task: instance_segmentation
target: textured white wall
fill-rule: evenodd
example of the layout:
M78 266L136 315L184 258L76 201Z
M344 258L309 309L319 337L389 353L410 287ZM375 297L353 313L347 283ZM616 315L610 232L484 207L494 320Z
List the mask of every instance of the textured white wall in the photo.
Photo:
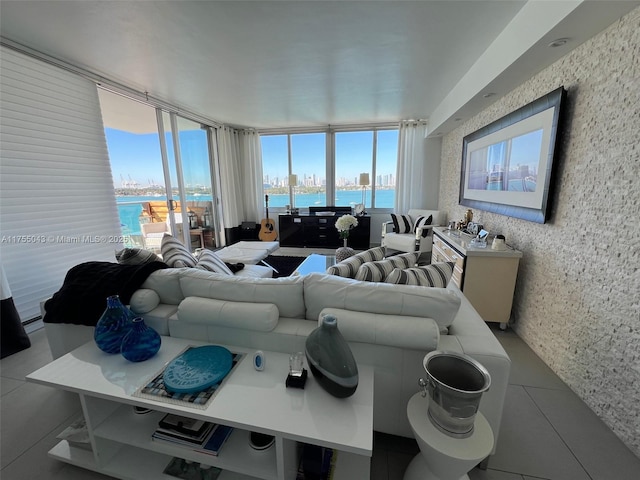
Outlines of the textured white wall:
M514 302L514 329L537 354L597 413L636 454L640 457L640 12L638 8L462 125L443 139L439 206L454 220L462 219L466 207L458 205L462 141L463 137L562 85L568 90L568 101L551 219L542 225L474 209L474 220L484 224L493 233L504 233L508 243L525 253L519 271Z

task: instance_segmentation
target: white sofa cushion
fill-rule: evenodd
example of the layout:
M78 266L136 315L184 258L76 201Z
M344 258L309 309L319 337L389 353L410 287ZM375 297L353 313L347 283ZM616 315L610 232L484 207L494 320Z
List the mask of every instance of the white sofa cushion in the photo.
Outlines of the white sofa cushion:
M261 278L230 276L194 269L184 269L180 279L181 290L186 298L192 296L239 302L264 303L272 303L277 306L281 316L293 318L305 318L305 304L303 294L303 277Z
M184 298L180 285L180 278L183 272L189 271L189 268L172 268L157 270L147 277L141 288L151 289L157 292L160 298L162 304L178 305Z
M440 329L436 322L431 318L376 314L352 311L334 308L325 308L320 312L319 320L326 314L331 314L335 316L338 322L338 328L347 341L421 350L426 353L437 349L440 336Z
M272 331L278 323L279 313L277 306L271 303L248 303L228 301L190 296L182 301L178 308L178 321L219 326L266 332Z
M260 265L255 265L245 264L243 268L235 273L234 276L239 277L264 278L271 278L273 275L273 270L268 267Z
M304 295L307 319L318 319L321 311L325 308L338 308L355 311L405 316L433 318L442 331L451 324L457 313L460 305L460 298L452 291L445 289L360 281L337 276L312 273L304 277Z

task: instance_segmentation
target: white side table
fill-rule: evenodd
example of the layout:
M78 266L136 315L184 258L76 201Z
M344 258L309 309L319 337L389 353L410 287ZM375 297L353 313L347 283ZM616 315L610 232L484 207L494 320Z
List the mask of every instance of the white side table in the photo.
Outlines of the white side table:
M476 414L473 433L468 438L457 438L444 434L434 426L428 416L428 410L429 398L417 393L409 400L407 408L408 419L421 451L412 461L405 472L404 480L468 480L468 472L490 454L494 444L494 437L491 428L486 419L480 412Z

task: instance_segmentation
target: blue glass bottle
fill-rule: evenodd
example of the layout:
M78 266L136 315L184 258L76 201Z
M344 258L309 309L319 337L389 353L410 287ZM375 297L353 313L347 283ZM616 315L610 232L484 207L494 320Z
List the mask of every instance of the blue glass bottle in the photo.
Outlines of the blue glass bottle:
M122 340L131 327L133 317L133 313L121 303L118 295L114 295L107 298L107 307L96 325L94 332L94 339L98 347L103 351L110 354L119 353Z
M133 324L130 330L123 338L121 346L121 352L124 358L132 362L139 362L144 361L152 357L159 351L161 344L161 337L153 328L146 325L142 317L137 317L133 319Z

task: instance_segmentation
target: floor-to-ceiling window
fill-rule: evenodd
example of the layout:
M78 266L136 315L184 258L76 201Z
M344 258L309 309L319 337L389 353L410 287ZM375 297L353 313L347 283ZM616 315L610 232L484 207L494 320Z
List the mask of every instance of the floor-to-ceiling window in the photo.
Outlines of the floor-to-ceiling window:
M353 206L364 201L366 208L393 208L395 197L395 177L398 143L398 129L362 129L354 131L347 130L307 133L261 134L265 194L269 195L270 205L276 207L291 205L301 208L312 206ZM296 184L293 189L289 184L290 179L295 179Z
M144 226L149 223L166 224L168 230L194 249L203 246L214 246L214 221L216 216L213 203L212 174L206 127L202 127L199 123L107 91L100 89L100 98L121 226L127 245L159 250L158 229Z

